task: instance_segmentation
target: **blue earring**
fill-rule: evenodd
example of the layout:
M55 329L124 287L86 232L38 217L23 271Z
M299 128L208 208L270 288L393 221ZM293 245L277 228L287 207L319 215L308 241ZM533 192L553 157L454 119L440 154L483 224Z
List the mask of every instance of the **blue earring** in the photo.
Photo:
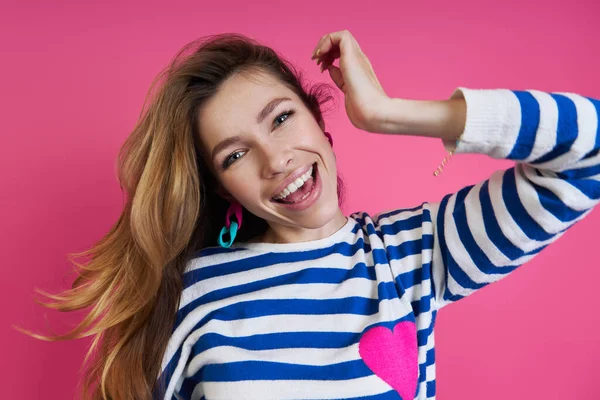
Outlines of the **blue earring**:
M227 211L225 225L222 229L220 233L218 241L221 246L226 248L230 247L233 243L237 234L239 228L241 228L242 220L242 209L240 204L236 202L231 203ZM228 232L230 236L229 242L224 243L223 236L227 234ZM232 214L235 214L236 218L238 222L230 221Z
M237 233L238 227L237 222L231 222L231 223L230 227L223 227L220 233L219 240L218 238L220 246L227 248L231 246L232 245L234 240ZM223 240L223 236L229 232L230 234L230 239L226 244Z

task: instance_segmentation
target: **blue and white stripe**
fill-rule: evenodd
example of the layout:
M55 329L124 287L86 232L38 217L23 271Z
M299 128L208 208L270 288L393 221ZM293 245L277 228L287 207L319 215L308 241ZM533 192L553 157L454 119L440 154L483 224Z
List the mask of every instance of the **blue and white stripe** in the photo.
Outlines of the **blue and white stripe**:
M328 238L296 244L237 244L228 249L214 248L203 249L188 264L177 322L163 360L161 377L166 383L166 399L400 399L400 395L368 368L357 351L361 333L373 326L393 327L399 321L414 321L417 328L419 375L416 399L435 399L435 363L434 328L437 310L507 275L561 236L568 228L588 214L600 199L600 101L569 93L545 93L540 91L480 90L458 88L451 97L463 96L467 104L467 122L456 153L478 153L519 162L512 168L494 173L490 179L448 195L437 203L425 203L412 209L392 210L372 217L364 212L353 213L345 227Z

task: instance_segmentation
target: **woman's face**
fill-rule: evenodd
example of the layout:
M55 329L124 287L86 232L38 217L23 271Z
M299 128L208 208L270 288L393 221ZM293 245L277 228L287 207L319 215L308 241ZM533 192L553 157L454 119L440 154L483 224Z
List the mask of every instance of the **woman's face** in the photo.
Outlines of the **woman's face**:
M337 188L337 173L334 153L320 126L310 111L293 91L269 74L257 71L251 75L236 75L226 80L215 96L199 110L199 130L207 164L211 166L221 186L220 194L229 200L231 195L246 209L257 216L266 220L277 235L292 240L309 240L329 229L326 224L332 224L335 217L342 215L338 205ZM311 234L307 234L307 229L314 230Z

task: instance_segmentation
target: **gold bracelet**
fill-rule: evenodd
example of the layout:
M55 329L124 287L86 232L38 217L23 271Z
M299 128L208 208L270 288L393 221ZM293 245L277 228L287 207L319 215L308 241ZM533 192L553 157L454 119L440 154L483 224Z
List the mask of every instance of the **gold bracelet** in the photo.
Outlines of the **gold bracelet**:
M441 174L445 165L451 158L454 155L455 151L449 150L448 153L441 162L438 167L433 173L434 176L437 176ZM462 138L462 133L456 140L456 147L458 146L459 142Z

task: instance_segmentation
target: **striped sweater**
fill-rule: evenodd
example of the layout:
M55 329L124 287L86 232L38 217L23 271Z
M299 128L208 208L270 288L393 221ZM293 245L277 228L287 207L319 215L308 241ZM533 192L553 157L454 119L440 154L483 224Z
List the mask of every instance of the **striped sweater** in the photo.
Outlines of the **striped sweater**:
M489 179L444 196L440 202L426 202L414 208L392 210L372 216L364 212L352 213L343 227L327 238L305 242L277 244L257 243L238 243L229 248L208 247L198 252L188 264L183 278L184 288L172 335L163 359L160 378L166 393L161 399L434 399L436 394L434 325L438 309L502 278L529 260L590 212L600 199L600 101L571 93L548 93L536 90L478 89L457 88L450 98L464 97L467 105L466 126L455 153L482 153L494 158L516 160L513 168L496 171ZM455 144L443 141L447 149L454 149Z

